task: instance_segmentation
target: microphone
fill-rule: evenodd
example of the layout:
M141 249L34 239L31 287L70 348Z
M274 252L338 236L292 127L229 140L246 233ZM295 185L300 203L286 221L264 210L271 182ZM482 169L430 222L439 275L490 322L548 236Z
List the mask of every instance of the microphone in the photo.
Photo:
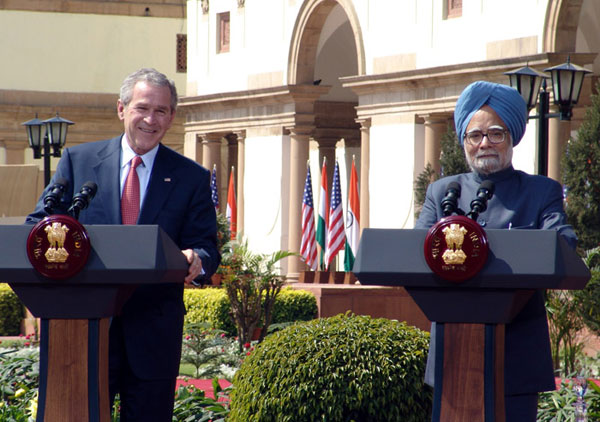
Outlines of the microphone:
M470 203L471 210L468 215L472 220L477 220L479 214L483 212L487 209L487 201L492 198L495 188L495 186L493 182L489 180L484 180L480 185L478 189L476 198Z
M441 203L441 205L444 216L449 216L457 212L458 208L458 200L461 194L461 187L459 183L455 181L448 183L446 190L446 193L444 198Z
M80 190L80 192L74 195L71 206L68 211L75 219L79 219L79 212L87 208L90 202L94 197L97 191L97 186L95 182L88 181L83 184Z
M57 179L43 199L44 207L45 212L49 214L54 214L54 210L60 203L61 199L68 187L69 183L67 179L61 177L57 178Z

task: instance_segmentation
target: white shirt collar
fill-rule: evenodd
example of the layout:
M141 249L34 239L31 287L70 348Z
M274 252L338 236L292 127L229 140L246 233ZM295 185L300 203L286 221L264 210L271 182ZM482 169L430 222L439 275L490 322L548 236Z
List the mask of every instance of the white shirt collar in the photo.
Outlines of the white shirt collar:
M123 134L121 141L121 148L122 150L120 166L122 170L126 165L127 166L136 154L129 145L127 139L127 135ZM140 156L144 164L144 167L150 171L152 169L154 161L156 157L159 146L158 143L156 146L145 154Z

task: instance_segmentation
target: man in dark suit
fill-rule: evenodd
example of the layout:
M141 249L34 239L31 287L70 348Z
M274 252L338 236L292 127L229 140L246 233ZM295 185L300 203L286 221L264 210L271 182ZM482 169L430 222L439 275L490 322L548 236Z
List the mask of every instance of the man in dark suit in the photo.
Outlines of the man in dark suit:
M479 214L478 223L485 228L500 229L546 229L557 230L574 249L576 245L576 236L571 226L567 224L563 206L562 188L559 183L546 177L527 174L512 167L512 152L523 136L527 121L527 109L524 101L515 89L503 85L480 81L468 86L459 97L455 111L455 126L460 142L464 144L465 156L473 172L443 178L428 186L425 202L415 228L429 228L444 216L441 205L449 182L458 182L462 187L458 208L469 211L470 201L476 197L479 185L485 180L493 181L495 188L493 196L488 203L487 210ZM555 389L546 313L542 293L538 290L512 322L505 326L505 397L506 421L536 421L538 392ZM433 371L435 343L435 323L433 325L426 377L427 384L433 385Z
M117 105L118 117L124 122L124 134L113 139L83 144L65 150L52 180L42 198L58 178L63 178L70 182L60 207L66 210L75 190L88 181L96 182L99 191L88 207L80 213L79 221L84 224L148 224L159 225L181 249L189 264L189 272L183 281L190 284L213 274L221 260L216 245L216 217L209 186L210 172L160 143L175 118L177 95L174 83L154 69L141 69L124 79ZM119 392L121 403L121 421L171 421L174 401L175 384L180 362L184 312L183 283L139 286L124 306L121 315L112 318L109 336L109 379L111 403ZM41 198L34 212L28 216L27 222L37 222L46 215Z

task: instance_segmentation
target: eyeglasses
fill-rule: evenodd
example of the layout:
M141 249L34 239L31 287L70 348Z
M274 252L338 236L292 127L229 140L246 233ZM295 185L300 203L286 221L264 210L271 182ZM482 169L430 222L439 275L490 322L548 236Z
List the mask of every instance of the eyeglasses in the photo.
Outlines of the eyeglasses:
M465 134L465 138L471 145L476 146L482 142L484 137L487 137L490 143L495 144L499 144L505 141L506 135L507 130L503 129L488 129L487 133L477 130L472 131Z

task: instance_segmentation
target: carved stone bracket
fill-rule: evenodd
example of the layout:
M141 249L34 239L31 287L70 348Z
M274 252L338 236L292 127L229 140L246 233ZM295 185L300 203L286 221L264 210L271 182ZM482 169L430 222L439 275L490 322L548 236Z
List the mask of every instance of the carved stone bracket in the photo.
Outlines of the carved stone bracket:
M203 14L208 14L209 10L209 0L201 0L201 5Z

